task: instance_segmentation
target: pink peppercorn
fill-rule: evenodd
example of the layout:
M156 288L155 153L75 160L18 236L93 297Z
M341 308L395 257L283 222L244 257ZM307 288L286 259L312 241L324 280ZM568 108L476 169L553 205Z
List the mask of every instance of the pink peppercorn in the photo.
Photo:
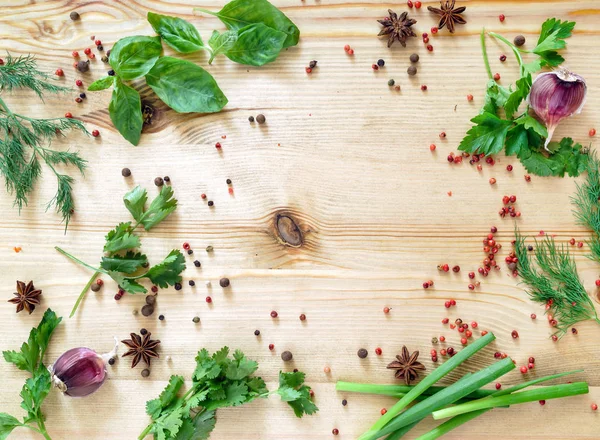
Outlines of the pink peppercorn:
M495 386L495 387L497 390L501 389L501 385L502 386L500 383L496 383Z
M207 296L205 300L206 300L206 302L210 304L211 302L212 304L212 298L209 296Z
M433 46L431 44L427 44L426 48L427 48L428 51L432 52L433 50Z
M215 145L215 146L217 149L221 149L221 145L220 142L217 142Z
M427 85L421 85L421 90L423 91L427 91Z
M274 350L274 344L269 344L268 348L270 349L268 350L272 350L270 351Z
M271 310L270 316L273 318L277 318L278 316L278 312L273 310L272 312Z
M382 355L382 349L379 347L378 346L375 350L376 355Z
M472 102L474 98L472 94L468 94L467 97L467 101L471 102L471 100Z
M592 137L596 135L596 129L592 128L589 131L589 136Z
M501 77L499 73L495 73L493 77L495 81L497 81L501 79Z
M504 14L500 14L499 16L499 20L500 22L504 22L506 17L505 16Z

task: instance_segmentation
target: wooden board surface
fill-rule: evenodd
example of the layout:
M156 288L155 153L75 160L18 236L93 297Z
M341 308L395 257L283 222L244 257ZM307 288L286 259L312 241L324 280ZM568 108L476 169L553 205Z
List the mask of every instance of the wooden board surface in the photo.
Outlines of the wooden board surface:
M117 303L112 298L117 287L110 281L99 294L90 293L78 314L59 327L47 355L48 364L68 348L85 346L108 352L114 335L121 339L144 326L162 341L160 356L147 380L124 359L109 368L110 379L97 394L80 401L52 393L43 406L52 439L134 439L147 423L144 401L157 395L171 374L190 375L198 348L238 347L260 363L260 374L274 387L279 369L301 368L315 390L319 414L298 421L276 398L220 412L213 440L330 439L332 428L340 429L339 439L354 439L372 423L390 400L334 392L335 380L394 382L385 366L404 345L419 350L428 369L434 368L428 355L432 337L445 334L452 345L460 345L458 336L439 323L444 316L479 322L480 328L496 332L498 342L468 363L469 371L490 363L496 350L508 352L521 366L530 355L537 359L533 377L576 368L586 369L575 378L590 381L591 395L494 411L446 436L455 439L598 439L600 420L589 405L600 400L599 326L590 322L578 326L579 334L553 344L541 307L534 305L505 269L482 280L478 291L468 291L467 271L476 270L482 258L481 239L496 224L505 257L512 239L513 221L498 218L502 194L516 194L523 215L518 224L526 234L553 233L559 241L586 239L588 232L575 225L568 199L575 187L574 179L524 179L524 169L513 159L498 157L495 167L448 166L445 156L457 146L481 104L486 77L480 53L479 32L483 26L511 38L522 32L530 45L543 20L550 16L577 21L576 34L568 41L568 66L588 79L589 95L584 113L562 124L557 132L588 144L588 129L599 124L600 61L595 55L600 27L598 1L465 1L467 24L451 37L445 31L430 40L436 50L429 54L419 38L390 49L377 36L378 22L390 6L400 13L407 6L372 0L275 0L302 31L301 43L264 68L241 67L221 57L210 67L203 52L187 57L211 71L230 101L222 113L209 115L178 115L160 106L139 147L130 146L113 128L106 111L111 92L89 93L85 103L75 104L72 96L47 98L45 105L26 92L5 98L12 108L38 117L73 113L101 132L100 138L69 137L61 146L79 149L91 165L84 179L78 176L75 191L77 209L66 236L58 216L44 209L56 186L48 172L28 207L19 215L8 195L0 192L0 292L8 300L17 280L33 280L43 291L43 306L32 315L15 315L13 305L0 303L1 349L16 349L49 306L65 318L90 274L54 251L57 244L91 264L99 261L105 232L130 216L120 201L124 193L138 183L154 194L153 177L169 175L180 204L176 214L142 238L143 248L154 262L187 240L203 268L188 264L184 280L195 279L197 287L159 292L157 313L148 319L131 312L144 304L143 296L127 296ZM109 48L122 36L152 33L144 15L150 10L191 19L206 40L212 30L223 28L217 19L192 15L192 6L220 9L221 0L112 2L3 0L0 21L0 49L16 55L34 53L46 71L64 68L66 85L81 77L87 85L109 69L97 58L87 76L73 72L71 52L93 46L92 34ZM0 361L0 409L20 416L18 395L26 374ZM299 250L283 246L274 237L273 217L281 211L292 213L305 232L306 242ZM505 84L515 79L517 65L504 46L488 43L493 72L500 72ZM600 268L585 259L586 247L573 252L591 295ZM437 2L424 2L421 10L412 10L420 34L436 24L426 7ZM421 55L417 77L407 77L408 56L415 51ZM461 265L461 273L439 275L436 266L444 262ZM264 112L268 123L261 127L247 122L247 117ZM295 363L283 366L281 351L292 350ZM217 285L221 275L231 278L231 288L224 291ZM314 58L319 67L308 77L303 68ZM212 210L199 197L204 191L216 202ZM453 297L459 305L448 314L443 303ZM522 381L519 371L508 374L505 384ZM368 348L370 357L361 361L355 354L360 347ZM382 57L387 66L375 73L370 66ZM19 429L10 438L39 438ZM136 84L145 98L155 99L143 83ZM391 77L403 88L397 93L386 85ZM73 9L82 14L79 23L68 19ZM119 170L130 167L133 176L125 181ZM420 285L432 278L436 287L425 291ZM353 58L343 53L345 43L355 48ZM434 425L428 421L414 430L420 434ZM228 195L227 178L232 179L235 196ZM277 321L269 317L271 309L280 312ZM510 335L515 328L521 336L516 342ZM202 317L200 326L191 322L194 315ZM208 244L215 248L210 256L203 250ZM464 99L469 92L475 96L473 104ZM432 142L439 146L435 154L428 150ZM497 61L506 52L507 63Z

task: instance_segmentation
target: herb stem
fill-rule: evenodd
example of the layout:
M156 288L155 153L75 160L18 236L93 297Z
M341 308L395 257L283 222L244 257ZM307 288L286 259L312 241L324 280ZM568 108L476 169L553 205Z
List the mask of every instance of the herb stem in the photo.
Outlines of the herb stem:
M60 248L60 247L56 246L55 249L56 250L68 258L96 272L97 273L102 273L106 275L109 275L109 273L99 268L96 268L82 261Z
M48 433L47 432L44 421L43 417L44 416L40 414L39 418L37 419L37 423L39 428L39 432L43 435L46 440L52 440Z
M485 28L482 28L481 35L480 33L480 38L482 53L488 77L491 80L493 77L487 53L486 45L485 40Z
M100 274L100 272L96 271L92 276L86 285L81 292L76 301L69 316L69 319L73 317L76 311L86 294L89 290L94 281Z
M0 105L8 115L13 115L13 114L9 109L3 100L0 97Z
M520 73L523 77L525 73L524 68L524 64L520 51L514 44L509 41L504 37L494 32L489 32L490 36L499 40L503 42L510 47L518 61L520 69Z
M152 428L153 424L151 422L138 437L138 440L143 440L148 434Z

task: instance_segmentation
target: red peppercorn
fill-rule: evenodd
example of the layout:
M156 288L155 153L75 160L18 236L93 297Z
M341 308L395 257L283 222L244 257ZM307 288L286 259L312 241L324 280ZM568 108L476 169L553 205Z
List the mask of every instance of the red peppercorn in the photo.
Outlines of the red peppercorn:
M83 99L79 97L77 97L76 99L75 97L75 102L80 103L84 100Z
M519 338L519 335L517 331L515 330L514 329L511 333L512 338L515 339Z
M372 64L372 69L374 70L378 70L379 68L380 67L376 64Z
M157 293L158 291L158 287L154 285L154 286L151 287L151 291L154 293Z
M277 318L278 316L278 315L277 311L271 311L270 316L273 318Z
M456 265L452 268L453 272L457 273L460 272L460 266Z
M4 65L4 60L0 58L0 66L3 65Z
M531 180L531 176L529 175L525 175L524 178L526 182L530 182Z
M349 54L347 55L354 55L354 51L353 49L349 49L347 53Z
M79 53L77 51L73 51L72 54L73 57L75 58L79 57Z
M301 314L299 317L299 318L301 321L305 321L306 320L306 316L305 314Z
M91 133L93 137L98 137L100 134L98 130L93 130Z
M118 293L114 295L114 299L118 301L122 298L122 295L121 295Z
M272 350L270 351L274 350L274 344L269 344L268 348L270 349L268 350Z
M582 248L584 244L582 243L584 242L578 242L577 247Z
M468 289L470 290L474 290L475 288L476 287L472 284L468 284Z
M201 197L202 199L206 199L207 197L207 195L203 193L202 192Z
M457 304L456 301L457 300L451 299L450 301L452 306L455 306Z
M445 136L447 136L445 132L441 132L439 135L440 139L443 139L447 137Z
M427 48L428 51L432 52L433 50L433 46L431 44L427 44L426 48Z
M212 304L212 298L209 296L207 296L205 300L206 300L206 302L210 304L211 302Z
M421 85L421 90L423 91L427 91L427 85Z
M500 383L496 383L495 386L495 387L497 390L501 389L501 385L502 386Z
M439 341L441 342L445 342L446 339L445 336L444 337L443 335L439 337Z
M499 20L500 22L504 22L506 17L505 16L504 14L500 14L499 16Z
M449 266L448 264L444 264L442 267L442 269L444 272L448 272L449 270Z
M506 168L507 170L507 171L511 172L513 170L513 166L509 164L509 166L508 164Z
M387 409L386 408L382 408L380 412L382 414L380 415L385 415L387 413Z
M308 67L306 67L305 70L307 74L310 74L312 72L312 68Z
M574 238L571 238L569 241L569 242L571 245L575 245L575 241L576 242Z
M481 336L484 336L488 334L489 333L485 330L484 330L482 331L481 332Z
M388 314L390 312L390 308L388 307L384 307L383 310L384 314Z
M502 54L499 58L499 59L501 62L505 62L507 58L506 55Z
M592 128L589 131L589 136L592 137L596 135L596 129Z
M428 33L424 32L422 35L422 37L423 39L428 38Z
M73 117L71 113L70 112L66 112L68 113L65 113L65 118L71 118Z
M520 369L521 373L524 374L528 372L528 368L525 366L521 366Z
M553 342L557 342L558 341L558 337L556 335L552 335L551 338Z
M414 4L415 8L419 9L420 7L421 9L421 1L416 1Z
M467 345L467 341L468 342L466 338L461 338L461 344L463 345Z
M79 87L83 86L83 84L82 80L79 80L79 79L75 81L75 84Z
M429 283L428 282L424 282L422 285L424 289L426 289L430 287Z
M471 102L471 100L472 102L474 98L472 94L468 94L467 97L467 101Z
M461 326L459 327L457 328L459 329L457 329L459 333L463 333L465 332L465 328Z
M188 242L184 242L182 246L184 248L182 249L189 250L190 248L190 244Z
M535 365L532 363L528 363L528 368L529 370L533 369Z
M91 50L90 48L86 48L84 51L84 52L86 55L90 55L91 54Z
M61 70L60 68L55 71L55 74L60 77L64 76L64 72L62 68Z
M217 149L221 149L221 145L220 142L217 142L215 145L215 146Z
M101 40L95 40L95 42L94 42L96 46L98 46L102 45L102 44Z
M537 318L536 314L532 313L530 316L531 319L534 320Z
M338 435L339 434L339 430L336 428L335 427L332 431L333 436L334 435Z
M494 185L496 183L496 179L492 177L492 178L489 179L489 183L492 185Z
M495 73L493 77L495 81L501 80L500 79L501 77L499 73Z
M382 349L379 347L378 346L375 350L376 355L382 355Z
M591 404L591 408L594 412L595 411L598 409L598 405L594 403Z
M429 148L432 152L436 150L436 145L434 144L430 144Z
M431 359L433 363L434 361L434 363L438 361L438 360L437 356L432 356Z
M482 165L480 164L477 165L477 170L480 171L482 171Z
M450 301L446 301L444 304L445 308L449 308L451 307L451 303Z
M448 324L449 320L449 318L443 318L442 320L442 324Z
M470 330L466 330L465 332L465 336L468 338L472 337L472 332Z
M413 2L411 0L407 0L407 6L410 8L414 7L413 6Z
M347 52L350 50L350 46L346 44L344 47L344 51Z
M440 351L440 355L442 356L446 356L447 354L447 350L445 349L441 349Z
M540 405L544 406L546 402L545 400L540 400L539 403Z

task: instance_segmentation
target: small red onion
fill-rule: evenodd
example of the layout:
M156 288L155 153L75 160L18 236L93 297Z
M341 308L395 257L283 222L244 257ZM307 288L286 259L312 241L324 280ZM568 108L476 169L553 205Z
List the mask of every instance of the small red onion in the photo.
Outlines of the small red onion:
M100 355L93 350L83 347L70 349L60 356L53 365L48 367L52 377L52 381L57 388L65 394L72 397L83 397L93 393L99 389L106 379L107 374L106 367L106 363L112 357L116 356L117 346L115 338L115 348L109 353Z

